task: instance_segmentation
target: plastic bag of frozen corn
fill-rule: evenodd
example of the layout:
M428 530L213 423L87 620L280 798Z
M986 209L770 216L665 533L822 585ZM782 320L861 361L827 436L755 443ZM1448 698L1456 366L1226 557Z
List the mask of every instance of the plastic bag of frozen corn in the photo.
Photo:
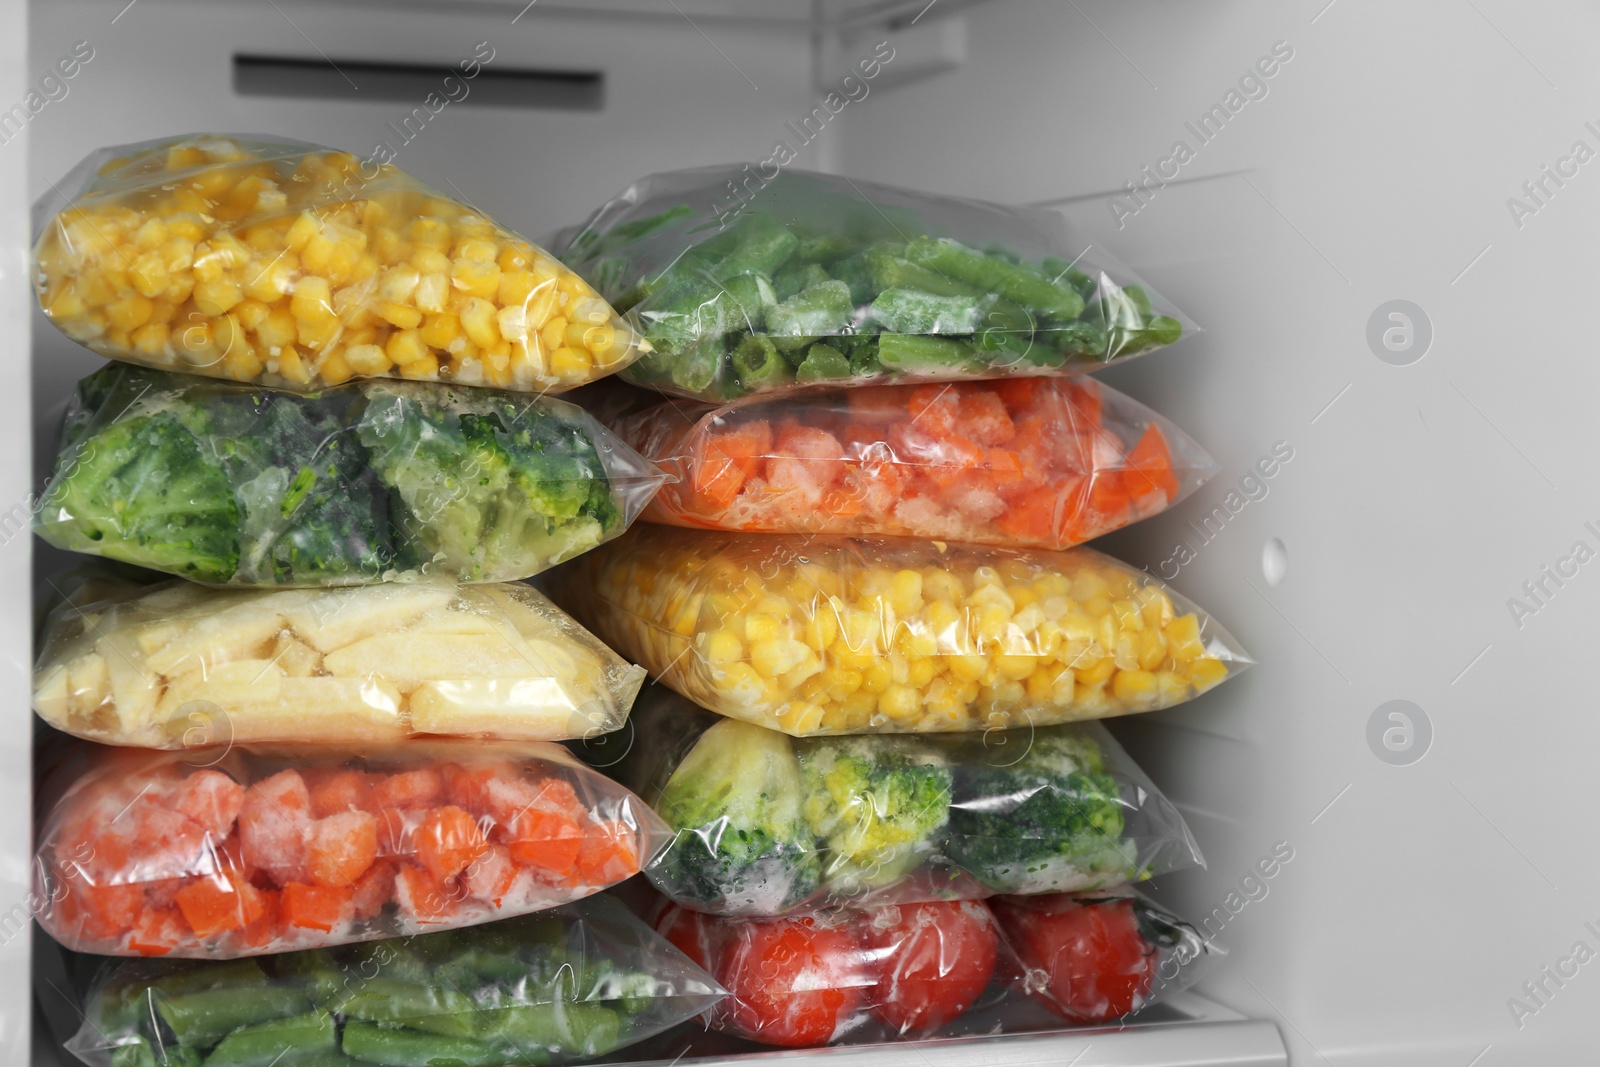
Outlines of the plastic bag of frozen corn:
M831 175L786 169L769 181L734 165L655 174L633 184L597 211L584 226L552 242L559 257L594 283L654 348L622 373L627 380L668 393L716 402L819 384L857 384L869 381L937 381L1071 373L1100 367L1176 341L1194 326L1130 272L1072 231L1059 212L934 195Z
M554 741L612 731L622 725L644 677L643 669L626 663L537 591L523 584L458 585L440 582L307 590L219 590L184 582L170 582L97 603L80 598L58 606L47 621L34 674L33 707L48 723L71 734L110 744L169 749L205 744L312 741L356 745L422 734Z
M821 733L938 732L1036 726L1173 707L1211 688L1251 661L1237 642L1210 616L1145 573L1092 550L1026 551L912 539L732 533L646 526L586 555L561 574L558 599L619 653L706 709L799 736Z
M60 183L69 202L42 226L34 253L36 291L45 314L70 338L111 359L308 392L360 377L400 377L556 393L616 371L641 355L640 338L589 285L548 253L470 208L390 166L302 142L237 136L194 135L100 150Z

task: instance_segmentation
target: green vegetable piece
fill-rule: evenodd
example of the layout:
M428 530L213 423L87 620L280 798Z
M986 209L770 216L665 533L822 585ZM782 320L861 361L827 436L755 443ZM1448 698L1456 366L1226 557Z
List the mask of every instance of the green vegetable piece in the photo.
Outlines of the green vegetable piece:
M913 241L906 249L906 258L915 264L1004 297L1045 317L1068 319L1077 317L1084 309L1083 298L1069 286L1059 286L1031 267L985 255L952 240L923 237Z
M755 272L770 276L786 263L799 247L800 241L794 233L765 214L750 214L732 226L724 235L736 238L737 246L716 265L715 276L721 280L726 280L740 274Z
M1124 818L1117 779L1105 773L1101 750L1092 739L1066 726L1017 734L1017 743L1027 749L1018 760L956 759L955 799L943 852L995 893L1045 893L1098 887L1137 877L1133 844L1123 839Z
M734 302L745 321L745 328L754 331L763 329L767 309L778 302L772 284L765 275L751 273L736 276L725 283L728 295Z
M857 243L847 235L830 233L800 238L795 257L808 264L817 264L844 257L855 251Z
M837 261L829 267L832 277L846 284L850 292L852 303L858 306L870 303L879 288L874 283L869 270L865 254L859 253Z
M703 395L709 391L722 374L725 349L723 337L705 337L693 347L671 358L670 380L678 387L696 395Z
M935 851L935 835L949 820L952 785L951 771L942 753L917 741L883 737L809 738L795 744L804 786L804 813L814 835L824 841L824 882L835 891L858 892L896 882Z
M515 1048L552 1050L559 1051L563 1057L594 1057L604 1055L616 1047L621 1035L621 1022L616 1012L601 1005L559 1002L555 1003L522 1005L484 1011L479 1016L479 1040L496 1046L508 1042Z
M539 1050L517 1050L511 1047L494 1047L471 1039L420 1033L412 1030L385 1028L368 1022L350 1021L343 1026L343 1052L362 1062L394 1067L501 1067L508 1064L539 1064L549 1059Z
M732 361L734 371L743 390L748 393L771 390L788 382L791 378L791 368L768 336L757 334L745 335L733 352Z
M155 1052L144 1038L140 1037L131 1043L119 1045L111 1050L110 1061L111 1067L163 1067Z
M680 355L690 351L705 339L720 337L729 332L746 327L746 314L733 295L721 284L697 278L654 297L648 306L636 310L635 315L643 332L654 347L667 355Z
M225 582L234 575L240 560L239 511L232 482L216 458L206 453L194 434L168 411L117 420L82 440L80 448L64 456L41 502L36 529L45 540L67 550L89 552L206 582ZM115 373L121 368L109 367L97 374Z
M776 305L768 311L767 322L769 334L784 337L818 337L836 334L851 321L855 307L848 285L841 281L831 280L810 287L791 298Z
M725 718L707 729L667 782L654 806L676 833L671 846L647 872L651 880L675 899L706 904L723 904L731 911L744 914L775 914L805 899L818 887L819 865L813 837L801 810L803 784L791 740L785 734Z
M142 1003L147 989L154 991L157 996L176 997L190 993L222 988L254 988L268 981L256 959L247 958L229 961L183 961L179 964L183 969L164 974L153 982L131 981L126 988Z
M788 300L803 290L830 280L830 276L824 268L816 263L792 263L773 278L773 288L777 301Z
M204 1047L211 1045L233 1030L307 1012L312 1006L302 989L270 985L259 985L205 990L172 997L157 995L155 1001L156 1011L182 1045Z
M851 364L843 353L830 345L818 343L806 350L806 357L796 371L796 380L801 382L842 381L851 379Z
M1041 263L1042 271L1056 284L1066 283L1086 302L1091 298L1098 284L1094 277L1073 267L1066 261L1054 256L1045 256Z
M206 1067L279 1067L284 1064L299 1064L301 1055L330 1054L338 1051L338 1029L333 1017L320 1011L236 1030L223 1039L205 1058Z
M971 371L977 369L971 346L959 340L934 336L883 333L878 336L877 357L883 367L892 371L908 374Z
M969 335L978 329L983 312L983 303L975 298L960 296L946 296L897 288L884 290L871 305L872 316L887 332L901 334L947 335Z
M403 1026L422 1031L450 1036L470 1037L474 1035L473 1015L477 1005L467 996L429 978L422 984L386 978L375 978L364 983L343 1000L340 1011L346 1016L371 1022Z
M988 295L982 289L912 263L885 246L877 246L867 251L864 256L866 267L877 290L906 289L943 296L962 296L977 297Z

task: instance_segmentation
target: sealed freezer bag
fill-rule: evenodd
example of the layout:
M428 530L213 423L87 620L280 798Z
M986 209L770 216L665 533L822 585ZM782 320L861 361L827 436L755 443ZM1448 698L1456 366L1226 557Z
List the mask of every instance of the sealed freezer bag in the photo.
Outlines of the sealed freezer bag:
M1209 456L1179 428L1131 399L1084 376L1072 379L1027 378L921 385L874 386L750 399L721 407L671 400L612 423L629 443L675 478L654 497L644 515L650 520L684 526L781 533L881 534L1052 549L1071 547L1164 510L1193 491L1216 470Z
M537 591L518 583L463 586L440 581L311 590L219 590L173 580L100 600L78 598L58 606L48 619L34 673L33 708L54 727L102 743L166 749L239 742L360 744L396 740L412 735L457 735L519 740L561 740L614 730L622 725L645 675L643 669L626 663Z
M91 1067L196 1067L328 1067L335 1064L541 1065L593 1059L624 1048L704 1011L723 995L709 975L615 901L603 895L547 912L466 930L235 961L109 961L96 977L85 1000L82 1025L66 1047Z
M653 175L629 187L558 245L562 260L594 282L655 349L623 372L630 381L677 395L718 401L815 384L903 379L933 381L1067 373L1097 367L1176 341L1186 328L1175 311L1119 265L1088 253L1091 246L1056 212L938 196L811 172L789 170L759 182L736 167L721 166Z
M43 224L34 253L35 285L41 308L66 335L108 358L298 391L314 391L360 377L397 377L542 392L561 391L613 372L639 356L642 341L594 290L550 255L459 201L441 194L386 163L287 139L193 135L105 149L89 157L62 184L71 200Z
M597 737L582 749L586 757L646 800L674 832L673 840L644 872L657 890L681 905L714 913L761 916L848 903L905 902L1089 889L1133 881L1204 862L1181 816L1099 723L950 734L789 738L787 734L701 711L676 693L653 686L623 734Z
M1215 620L1147 574L1084 547L1051 553L894 538L747 534L645 526L577 561L562 573L564 604L619 653L706 709L798 736L817 734L962 731L1045 725L1152 710L1179 704L1216 685L1251 661Z
M169 753L95 748L81 773L44 815L34 869L41 926L69 949L102 954L225 959L378 939L404 933L464 926L547 908L591 895L638 872L664 843L664 825L638 798L547 742L417 741L391 745L208 748Z
M865 909L843 908L792 917L746 919L718 917L668 905L656 916L655 929L713 976L729 995L705 1013L707 1028L768 1045L811 1048L845 1040L862 1042L931 1037L978 1003L996 998L996 980L1017 980L1015 960L1004 951L995 918L981 901L943 901Z
M580 408L557 400L431 383L359 382L307 396L203 380L119 363L83 379L65 416L55 470L40 500L34 529L50 543L215 585L260 586L350 585L430 576L478 582L523 579L612 537L632 521L664 477Z

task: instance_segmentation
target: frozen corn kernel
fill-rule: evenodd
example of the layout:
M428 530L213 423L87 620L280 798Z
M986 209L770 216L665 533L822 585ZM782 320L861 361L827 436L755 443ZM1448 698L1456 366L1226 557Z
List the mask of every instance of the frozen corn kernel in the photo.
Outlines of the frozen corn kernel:
M911 540L751 534L647 526L585 556L573 565L567 599L605 640L686 696L715 711L793 733L929 732L1039 725L1164 708L1187 701L1250 661L1219 625L1145 574L1089 549L1029 552Z
M332 150L209 136L123 150L46 229L34 253L40 305L63 332L109 358L305 391L336 384L356 375L487 383L536 392L560 392L621 368L649 348L585 281L524 240L388 165L378 166ZM237 314L246 336L220 359L198 342L212 338L228 314ZM145 329L151 323L184 323L167 333Z

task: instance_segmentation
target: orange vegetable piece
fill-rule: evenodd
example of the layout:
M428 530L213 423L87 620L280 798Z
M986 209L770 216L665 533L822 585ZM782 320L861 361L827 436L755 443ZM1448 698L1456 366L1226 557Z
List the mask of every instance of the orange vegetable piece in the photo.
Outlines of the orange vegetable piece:
M530 808L505 826L509 855L518 864L536 869L557 879L567 879L576 868L581 850L585 847L585 835L577 820L564 814Z
M246 926L240 933L240 941L246 946L256 949L266 949L282 932L280 895L278 891L270 889L258 889L263 912L256 921Z
M961 389L959 402L960 426L966 436L978 444L988 448L1009 443L1016 435L1016 429L1000 395L990 388L968 384Z
M443 783L440 772L430 767L393 774L374 785L371 793L370 804L376 807L416 808L433 806L442 797Z
M487 902L498 908L514 882L518 872L506 847L492 844L485 853L465 868L461 875L461 882L467 893L473 897Z
M585 809L578 801L574 787L564 779L551 777L534 782L517 775L497 779L486 784L486 794L489 813L498 824L505 827L527 810L536 807L544 811L564 813L574 818L582 817Z
M354 916L357 920L365 920L377 916L394 897L396 862L388 859L381 859L374 862L356 883L352 893Z
M1090 378L1072 378L1061 383L1060 388L1069 410L1073 412L1076 421L1080 420L1092 427L1099 427L1101 423L1101 395L1098 384Z
M691 459L690 483L693 493L718 509L725 508L736 498L747 480L758 472L773 448L771 426L764 420L754 420L738 427L708 429L703 438L699 454Z
M134 927L145 907L144 890L139 884L119 884L93 885L81 880L68 884L64 900L72 900L76 907L77 917L85 936L97 940L117 938Z
M395 875L394 894L401 911L420 923L448 922L457 913L459 889L440 882L425 869L414 864L407 863L400 866Z
M1039 388L1050 388L1049 384L1043 379L1032 377L1020 377L996 380L989 386L1001 400L1014 420L1020 414L1028 413L1036 401Z
M313 882L324 887L351 887L376 859L378 848L377 821L373 815L363 811L344 811L319 820L311 825L307 839L307 869Z
M918 387L912 390L908 405L910 424L923 432L938 438L952 434L955 430L959 413L959 396L951 384L931 384Z
M632 828L619 821L595 820L586 830L578 860L578 878L584 885L601 886L621 881L639 872L638 845Z
M937 449L938 458L923 468L923 472L932 482L942 487L950 486L967 470L981 466L985 458L984 449L965 437L952 434L938 444Z
M264 912L259 890L234 871L224 871L217 874L200 877L176 894L175 901L190 929L202 939L245 927L261 918Z
M180 787L174 805L176 811L199 825L219 841L229 835L243 803L244 787L227 775L213 770L200 770L187 778Z
M310 799L304 781L295 770L286 770L253 784L246 790L238 819L242 859L246 866L267 872L279 884L300 880L305 860L304 832L310 823Z
M311 814L318 819L354 810L370 810L371 787L368 774L354 769L338 769L314 777L307 773Z
M151 908L142 914L129 936L127 945L129 950L142 956L151 957L165 955L185 939L185 922L176 907Z
M1146 429L1139 441L1124 459L1124 477L1128 494L1134 499L1141 499L1153 491L1162 492L1169 501L1176 497L1181 485L1173 472L1170 450L1159 427L1152 423Z
M1032 545L1051 545L1057 541L1058 519L1057 512L1061 505L1061 495L1052 487L1042 487L1024 492L1013 499L997 521L1002 532L1015 541Z
M283 922L287 928L300 927L329 932L345 918L346 909L350 907L352 898L351 889L290 883L283 888L280 901Z
M488 848L483 831L470 813L458 807L446 806L431 812L424 818L415 835L415 850L418 861L441 883L454 876L483 854Z
M488 783L498 778L516 778L518 774L516 767L508 761L497 760L492 762L476 763L466 766L451 764L441 768L440 773L445 786L445 798L449 803L467 810L475 815L482 815L488 812Z

